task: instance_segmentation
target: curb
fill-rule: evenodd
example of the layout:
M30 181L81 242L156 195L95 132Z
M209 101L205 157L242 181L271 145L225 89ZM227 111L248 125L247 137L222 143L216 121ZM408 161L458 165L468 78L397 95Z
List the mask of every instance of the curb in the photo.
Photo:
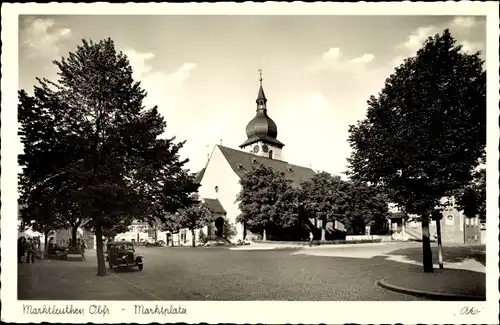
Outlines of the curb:
M402 287L390 284L386 280L392 277L386 277L376 281L375 285L380 287L384 289L396 292L430 299L434 300L449 301L486 301L486 297L474 296L468 295L452 294L435 292L412 289Z

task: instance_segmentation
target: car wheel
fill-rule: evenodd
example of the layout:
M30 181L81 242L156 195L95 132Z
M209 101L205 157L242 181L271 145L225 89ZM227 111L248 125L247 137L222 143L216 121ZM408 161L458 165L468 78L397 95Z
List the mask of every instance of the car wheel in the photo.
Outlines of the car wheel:
M143 269L143 264L139 264L138 267L138 268L141 272Z

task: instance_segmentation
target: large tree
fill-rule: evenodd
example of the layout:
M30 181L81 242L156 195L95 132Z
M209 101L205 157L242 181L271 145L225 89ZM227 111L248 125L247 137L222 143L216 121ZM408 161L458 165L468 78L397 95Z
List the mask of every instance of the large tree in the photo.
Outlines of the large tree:
M156 107L145 109L142 103L146 93L132 77L132 69L126 56L121 52L117 52L111 38L96 43L85 41L66 57L54 62L59 71L57 81L39 80L32 97L24 91L20 90L19 118L25 151L19 160L24 169L23 176L25 186L54 174L59 178L72 180L75 186L70 198L77 206L78 213L89 220L85 225L86 229L92 230L96 236L98 275L105 275L106 271L103 252L103 236L108 236L116 229L130 225L133 219L146 213L151 205L157 204L157 194L163 185L157 180L163 177L175 181L180 170L187 160L179 161L178 151L184 143L174 143L174 139L161 139L160 135L164 133L166 124ZM61 207L70 199L56 195Z
M343 209L347 199L347 182L343 181L339 176L333 176L326 172L321 172L316 174L309 180L301 183L299 193L300 202L302 202L304 211L307 215L321 220L321 240L325 240L326 232L326 224L335 220L343 221Z
M243 223L250 231L263 234L264 241L267 237L267 231L270 229L283 229L290 228L297 224L298 219L297 208L297 192L292 186L292 181L286 178L285 173L272 169L261 164L260 166L250 171L240 180L241 190L237 197L241 213L237 218L237 222Z
M429 38L415 56L405 60L386 81L378 97L372 96L368 102L367 118L350 127L349 141L354 151L349 161L352 178L380 186L392 201L408 213L418 215L422 224L423 264L425 272L433 272L429 233L429 219L435 208L439 206L442 197L449 196L455 191L464 187L472 180L473 171L481 157L485 157L486 129L486 75L480 53L465 53L447 30Z

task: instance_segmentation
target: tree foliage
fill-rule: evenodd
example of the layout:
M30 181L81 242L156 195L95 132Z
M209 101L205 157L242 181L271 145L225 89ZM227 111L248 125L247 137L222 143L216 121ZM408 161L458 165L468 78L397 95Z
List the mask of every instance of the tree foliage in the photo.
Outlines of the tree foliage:
M287 179L284 172L277 171L263 165L260 166L249 172L240 180L241 190L237 197L241 214L237 217L237 221L246 225L250 231L260 233L272 227L283 228L288 228L296 225L298 219L297 210L297 192L291 185L292 181Z
M338 176L333 176L326 172L321 172L314 175L310 180L303 182L300 187L300 193L299 197L305 211L310 215L325 221L330 221L337 220L342 216L344 204L347 199L347 183Z
M415 57L408 58L386 81L384 87L377 97L372 96L368 102L367 116L355 126L351 126L348 140L353 150L349 163L352 178L380 186L392 201L409 213L419 215L422 219L424 250L424 270L432 270L428 232L428 221L431 214L442 198L469 184L479 159L485 157L486 129L486 75L480 53L465 54L447 30L428 39Z
M94 231L97 241L98 276L106 274L102 248L102 238L127 228L136 216L150 215L151 210L162 211L158 206L162 194L173 197L172 201L176 201L181 192L191 192L193 188L181 167L187 162L179 159L178 152L185 142L175 143L174 138L162 139L166 124L156 107L145 109L141 103L147 94L132 77L132 69L126 56L121 52L117 52L111 38L96 43L85 41L73 52L59 61L53 61L59 71L57 81L38 79L39 85L34 87L34 95L30 96L23 90L19 91L18 117L21 125L20 132L25 149L18 162L25 168L20 180L22 191L29 192L34 185L54 177L59 180L59 184L70 182L72 190L62 195L53 196L58 206L73 209L78 217L87 218L85 228Z
M177 215L178 219L176 221L181 228L186 228L190 230L192 234L192 245L194 248L196 241L195 230L203 227L215 220L207 204L201 201L200 202L196 196L192 199L194 203L189 206L180 209Z
M364 183L358 181L348 182L347 191L347 195L348 199L344 201L343 211L344 215L342 221L345 225L351 227L356 235L357 234L364 233L366 226L377 228L383 228L387 222L387 218L389 211L388 203L384 195L381 190L374 186L370 186Z
M466 187L458 194L457 201L457 208L463 211L466 216L471 217L478 215L481 220L484 221L486 220L486 169L483 168L476 173L476 176L472 183Z
M237 229L235 225L226 217L224 217L222 236L222 237L230 241L231 240L237 235Z

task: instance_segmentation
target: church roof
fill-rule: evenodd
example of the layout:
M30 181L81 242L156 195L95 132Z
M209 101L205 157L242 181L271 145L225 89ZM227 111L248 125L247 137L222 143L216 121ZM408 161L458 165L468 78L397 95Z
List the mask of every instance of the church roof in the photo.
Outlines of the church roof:
M206 167L204 168L198 172L193 174L193 175L195 178L195 182L196 184L200 184L206 170Z
M247 139L244 143L240 145L240 148L247 146L256 142L261 141L276 145L281 148L285 145L277 139L278 132L276 123L268 116L266 105L267 101L262 85L262 76L260 79L260 85L257 98L256 100L257 106L256 114L252 120L247 124L246 129Z
M226 210L223 207L219 200L217 199L204 198L203 201L207 204L210 211L211 212L217 214L226 214Z
M254 136L249 137L244 143L239 146L242 147L261 141L262 141L265 143L269 143L277 145L277 146L282 148L284 145L283 143L275 138L270 137L266 135L264 136L252 135Z
M311 168L304 167L287 163L288 162L268 158L241 151L218 145L219 148L235 173L241 178L249 171L261 164L267 167L273 168L275 170L283 171L288 179L292 180L294 185L298 186L301 182L309 180L315 173Z
M260 85L259 92L258 91L257 103L260 99L261 100L267 101L267 97L266 99L265 95L262 85Z

